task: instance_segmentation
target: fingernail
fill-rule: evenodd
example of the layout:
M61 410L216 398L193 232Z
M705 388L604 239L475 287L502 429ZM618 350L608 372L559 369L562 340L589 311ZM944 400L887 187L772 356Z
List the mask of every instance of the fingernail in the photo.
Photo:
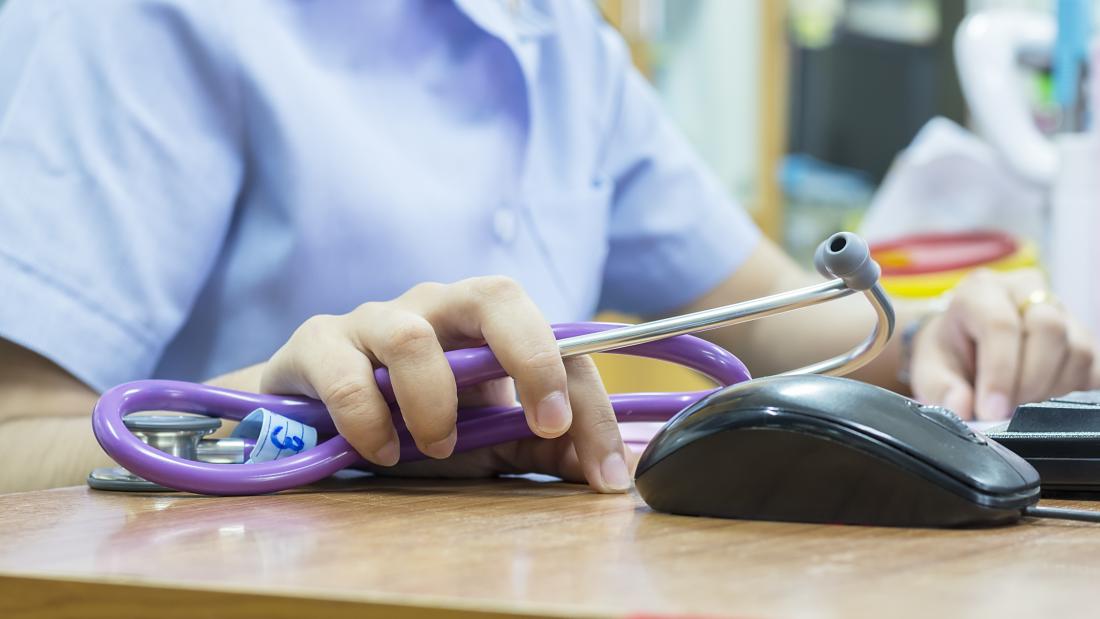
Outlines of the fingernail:
M604 459L601 464L601 476L606 487L611 490L622 492L628 490L632 484L632 480L624 459L622 455L617 452L613 452Z
M571 414L565 394L559 391L546 396L536 407L535 414L535 420L536 424L542 432L552 435L559 435L569 428L571 418Z
M452 453L457 441L457 430L455 427L447 437L438 441L425 445L423 450L425 454L434 458L441 459L449 457Z
M1012 412L1010 404L1006 395L994 392L986 395L982 404L982 411L986 419L995 420L999 420L1008 419Z
M376 464L383 466L393 466L398 462L400 455L400 447L397 439L392 439L385 445L376 451L373 458L370 459Z

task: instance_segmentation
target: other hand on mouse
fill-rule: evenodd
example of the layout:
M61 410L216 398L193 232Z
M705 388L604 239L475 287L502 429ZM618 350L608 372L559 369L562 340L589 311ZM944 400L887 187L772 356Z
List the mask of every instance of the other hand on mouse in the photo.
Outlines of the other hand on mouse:
M1094 365L1095 347L1092 335L1049 294L1041 273L1033 269L1005 273L982 270L970 275L953 291L950 303L944 312L930 319L914 337L910 375L913 395L923 402L942 405L953 410L965 419L994 420L1008 419L1017 403L1038 401L1073 391L1099 386Z

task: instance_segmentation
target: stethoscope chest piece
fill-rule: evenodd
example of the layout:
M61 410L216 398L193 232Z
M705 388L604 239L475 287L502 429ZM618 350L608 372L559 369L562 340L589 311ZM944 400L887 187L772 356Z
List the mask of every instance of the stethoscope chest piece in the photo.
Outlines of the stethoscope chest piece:
M177 414L130 414L122 418L126 428L144 442L166 453L183 459L213 463L238 464L245 460L245 442L237 438L205 439L221 427L221 420L213 417ZM99 490L142 492L162 492L175 490L150 481L136 475L121 466L95 468L87 477L87 486Z
M165 487L132 474L124 468L119 466L112 467L102 467L94 469L87 477L87 484L91 489L102 490L132 492L175 492L175 490Z

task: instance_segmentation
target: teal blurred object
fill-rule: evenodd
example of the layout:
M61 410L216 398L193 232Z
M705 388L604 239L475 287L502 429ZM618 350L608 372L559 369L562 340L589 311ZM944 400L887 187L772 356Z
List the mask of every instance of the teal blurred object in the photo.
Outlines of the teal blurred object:
M783 236L784 245L792 257L804 264L811 262L819 240L839 231L856 228L870 203L875 187L873 179L869 173L856 169L830 164L806 154L797 153L786 156L782 161L779 178L787 210Z
M1080 99L1080 86L1084 79L1092 23L1089 0L1057 0L1057 38L1055 44L1053 64L1054 94L1058 104L1065 112L1062 129L1071 131L1080 130L1083 103Z

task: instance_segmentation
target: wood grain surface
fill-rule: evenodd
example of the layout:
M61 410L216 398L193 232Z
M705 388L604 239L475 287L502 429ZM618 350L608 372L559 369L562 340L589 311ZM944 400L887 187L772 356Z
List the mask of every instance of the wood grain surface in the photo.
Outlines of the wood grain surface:
M734 521L672 516L652 512L635 495L599 496L579 486L514 479L475 481L415 481L366 478L334 481L307 491L260 497L214 498L180 494L130 495L71 488L0 496L0 617L353 617L579 616L804 617L1094 617L1100 615L1100 524L1029 520L1016 526L971 530L924 530ZM1100 504L1049 501L1044 504L1100 508Z

